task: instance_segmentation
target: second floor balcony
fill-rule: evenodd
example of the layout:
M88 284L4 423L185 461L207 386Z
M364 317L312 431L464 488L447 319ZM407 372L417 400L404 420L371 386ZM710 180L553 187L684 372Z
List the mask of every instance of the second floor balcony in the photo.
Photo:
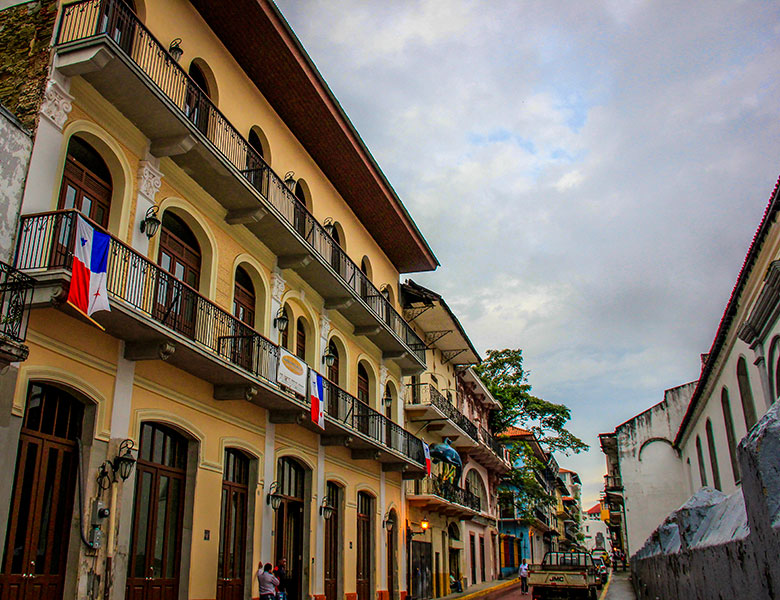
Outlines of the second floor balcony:
M85 0L64 6L55 41L55 68L66 77L81 76L151 140L150 152L157 157L167 156L224 207L228 224L245 226L277 256L279 267L293 269L324 298L326 308L340 311L354 326L356 334L366 336L382 351L385 359L396 361L405 374L419 373L425 368L425 345L412 328L292 191L296 180L284 179L274 172L259 154L122 0Z
M24 361L28 355L28 348L24 345L29 317L29 310L32 299L34 281L29 277L6 263L0 261L0 368L4 367L11 363Z
M448 438L455 447L475 448L479 443L478 428L464 415L456 408L454 404L432 385L428 383L406 385L405 407L408 421L412 423L427 423L426 427L427 431L436 431L444 438Z
M407 482L406 497L409 504L424 510L459 518L470 518L479 514L482 508L480 498L471 492L447 481L436 478L426 478Z
M124 357L129 360L163 360L212 384L214 398L218 400L245 400L269 409L272 422L298 424L322 434L322 445L341 445L350 448L354 459L379 460L386 471L400 471L416 477L425 471L422 441L371 407L329 382L325 384L326 429L323 433L310 421L310 401L277 385L278 346L179 279L117 239L111 236L108 251L107 286L111 310L96 312L93 317L110 335L125 342ZM16 267L35 280L32 307L57 307L76 318L83 318L65 301L70 284L78 214L74 209L22 216L16 256Z
M605 485L605 490L609 492L622 492L623 490L622 478L620 476L616 476L604 475Z

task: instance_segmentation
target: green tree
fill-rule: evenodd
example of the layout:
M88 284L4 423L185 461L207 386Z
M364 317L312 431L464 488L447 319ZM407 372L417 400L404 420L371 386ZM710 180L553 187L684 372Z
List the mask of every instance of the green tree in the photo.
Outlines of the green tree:
M532 432L548 452L560 452L567 456L588 450L589 446L568 430L565 425L571 417L570 409L564 405L552 403L532 395L531 386L528 380L529 374L523 367L522 349L504 349L502 350L488 350L486 359L475 369L494 397L502 404L502 408L491 412L490 416L489 427L494 434L500 434L511 426L520 427Z

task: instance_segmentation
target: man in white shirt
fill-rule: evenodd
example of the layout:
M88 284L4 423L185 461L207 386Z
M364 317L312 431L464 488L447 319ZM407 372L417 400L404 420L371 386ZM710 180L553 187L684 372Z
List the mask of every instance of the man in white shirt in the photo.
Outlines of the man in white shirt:
M521 593L526 594L528 593L528 582L527 584L528 576L528 567L526 559L523 559L519 567L518 573L521 580Z

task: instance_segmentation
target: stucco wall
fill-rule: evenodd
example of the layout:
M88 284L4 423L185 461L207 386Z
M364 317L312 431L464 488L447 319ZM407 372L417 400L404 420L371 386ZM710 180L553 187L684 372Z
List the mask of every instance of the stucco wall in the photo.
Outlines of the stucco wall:
M742 441L738 450L740 465L743 474L742 487L728 496L710 488L702 488L684 505L668 517L631 561L634 585L640 600L659 600L729 598L775 598L780 590L780 404L776 404Z
M0 104L0 260L7 262L12 262L12 254L22 197L32 145L31 137L18 120Z
M669 512L679 506L689 495L683 464L672 446L673 441L696 383L689 383L665 391L664 400L616 429L620 468L624 491L629 554L635 552Z

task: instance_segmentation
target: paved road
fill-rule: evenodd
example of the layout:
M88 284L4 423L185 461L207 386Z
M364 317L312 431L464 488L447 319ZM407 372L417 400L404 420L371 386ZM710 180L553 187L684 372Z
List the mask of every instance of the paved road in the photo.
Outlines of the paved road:
M636 600L636 597L629 579L629 572L618 571L620 572L613 572L609 586L605 595L603 595L603 600Z

